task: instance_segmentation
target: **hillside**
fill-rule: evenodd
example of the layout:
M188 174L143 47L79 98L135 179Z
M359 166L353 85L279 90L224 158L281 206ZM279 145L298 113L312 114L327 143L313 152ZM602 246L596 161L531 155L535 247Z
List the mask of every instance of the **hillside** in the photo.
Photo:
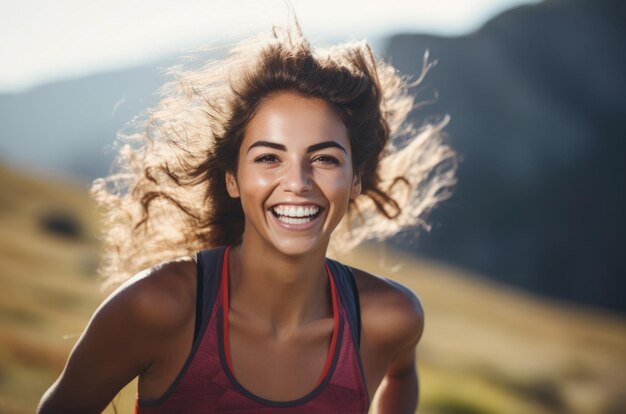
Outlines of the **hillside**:
M402 73L416 73L421 67L425 50L430 50L430 59L439 62L414 93L424 101L437 92L437 101L414 114L417 122L445 113L452 117L447 129L453 147L461 156L457 185L452 199L434 212L431 219L437 229L419 240L414 250L504 282L547 296L626 312L624 296L626 268L622 248L626 243L625 197L621 177L625 176L626 126L626 62L623 45L626 34L626 16L624 3L618 0L548 0L535 4L516 7L496 16L477 31L462 37L450 38L417 34L400 34L391 38L387 50L388 57Z
M438 100L414 113L416 123L446 113L452 118L447 130L453 148L460 154L459 179L452 200L435 210L430 220L437 230L420 238L415 246L399 240L397 245L512 285L548 296L626 312L624 297L626 268L621 246L626 245L625 199L621 177L625 176L626 128L626 61L623 46L626 35L626 14L621 0L548 0L508 10L494 17L477 31L456 38L413 33L400 33L389 38L383 54L403 74L415 76L420 70L425 49L438 64L430 71L422 86L410 89L420 101L431 99L436 90ZM16 94L0 94L0 161L9 160L17 165L34 165L88 179L104 176L108 171L117 148L113 143L117 131L132 132L128 122L158 102L157 90L167 78L163 69L182 60L174 56L147 64L44 85ZM203 65L212 52L187 62L193 67Z
M387 251L379 245L366 245L345 259L348 263L391 277L407 285L419 295L426 313L426 329L418 350L421 397L420 414L558 413L592 413L611 414L625 411L626 322L619 316L590 309L570 307L531 297L496 285L482 278L442 264ZM98 245L96 241L97 225L93 207L83 188L0 168L0 256L0 406L1 413L32 413L43 392L60 373L68 353L101 299L95 268ZM119 413L131 412L135 384L131 384L117 403Z

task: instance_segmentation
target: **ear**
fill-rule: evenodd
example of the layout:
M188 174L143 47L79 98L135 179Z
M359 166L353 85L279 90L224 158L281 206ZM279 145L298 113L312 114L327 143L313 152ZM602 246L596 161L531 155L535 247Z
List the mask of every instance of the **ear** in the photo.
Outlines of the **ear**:
M362 190L361 181L361 174L355 174L353 181L352 187L350 193L350 200L354 200L355 199L360 195Z
M238 186L235 175L232 171L227 171L225 175L225 179L226 187L228 193L231 198L239 198L240 196Z

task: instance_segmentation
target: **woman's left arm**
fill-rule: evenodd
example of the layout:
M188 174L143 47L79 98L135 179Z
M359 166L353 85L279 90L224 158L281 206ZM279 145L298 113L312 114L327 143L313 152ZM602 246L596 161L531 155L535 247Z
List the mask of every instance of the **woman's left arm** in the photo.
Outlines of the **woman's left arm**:
M376 393L376 397L372 404L374 413L379 414L395 413L402 414L411 414L415 413L419 398L419 383L416 368L416 356L415 358L417 341L416 341L400 351L390 366Z
M424 329L424 313L419 299L411 290L393 281L386 280L387 289L378 289L387 293L379 296L382 300L377 305L378 322L377 337L384 351L381 355L387 354L384 375L372 402L373 413L380 414L415 414L419 399L419 384L416 363L416 348Z
M353 269L359 292L362 322L361 354L369 390L373 397L371 404L372 412L376 414L414 414L419 400L419 386L416 363L416 348L422 336L424 328L424 310L418 297L408 288L394 281L376 276L358 269Z

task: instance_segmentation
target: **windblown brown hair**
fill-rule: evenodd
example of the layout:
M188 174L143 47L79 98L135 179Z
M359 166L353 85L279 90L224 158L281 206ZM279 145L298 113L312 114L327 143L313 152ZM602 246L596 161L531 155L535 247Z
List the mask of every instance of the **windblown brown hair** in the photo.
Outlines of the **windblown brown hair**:
M442 130L448 119L416 128L406 119L416 105L408 90L411 85L388 64L376 58L365 42L348 43L333 47L314 49L305 38L297 24L287 29L275 28L269 33L241 42L223 59L210 62L199 69L189 70L178 67L171 71L175 78L160 89L162 100L149 114L139 132L124 136L111 175L93 182L92 193L104 212L104 260L99 271L112 283L123 281L134 273L163 261L190 255L199 249L235 243L242 237L245 219L239 199L230 199L225 186L225 172L236 170L237 156L247 125L263 100L274 94L285 91L323 99L335 108L346 126L351 144L354 169L361 176L362 194L350 204L347 215L333 234L330 250L349 249L366 239L384 239L407 227L417 225L430 230L423 216L440 201L448 197L455 181L456 155L443 141ZM420 77L412 85L420 83L430 66L426 57Z

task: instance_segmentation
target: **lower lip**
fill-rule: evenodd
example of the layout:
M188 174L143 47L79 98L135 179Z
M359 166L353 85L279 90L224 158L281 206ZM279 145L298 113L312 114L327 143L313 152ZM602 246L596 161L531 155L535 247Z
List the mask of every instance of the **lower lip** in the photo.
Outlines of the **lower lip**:
M314 218L303 223L291 223L285 222L281 220L277 217L270 211L268 213L272 218L280 227L291 230L305 230L315 226L318 221L321 220L322 212L321 212ZM301 218L296 218L296 220L301 220Z

